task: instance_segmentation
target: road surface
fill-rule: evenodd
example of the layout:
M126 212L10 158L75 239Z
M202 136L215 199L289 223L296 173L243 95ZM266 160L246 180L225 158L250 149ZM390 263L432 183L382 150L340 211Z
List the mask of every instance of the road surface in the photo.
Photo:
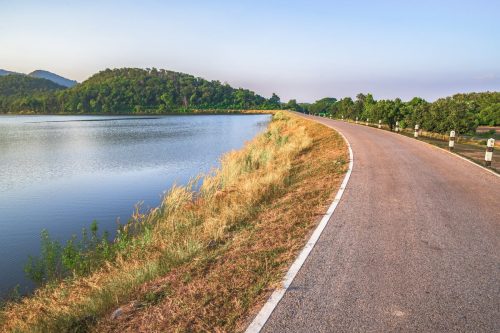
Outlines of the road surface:
M321 118L315 119L338 130L346 136L354 153L354 168L345 192L329 223L289 289L264 326L261 332L500 332L500 178L470 163L424 143L383 130Z

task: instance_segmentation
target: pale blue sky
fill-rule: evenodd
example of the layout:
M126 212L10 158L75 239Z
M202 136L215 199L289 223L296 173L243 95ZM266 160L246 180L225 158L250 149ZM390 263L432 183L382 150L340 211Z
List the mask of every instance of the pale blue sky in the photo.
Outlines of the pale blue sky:
M300 101L311 101L327 96L339 97L354 96L359 92L372 92L376 99L421 96L430 100L458 92L500 90L500 1L487 0L463 1L412 0L402 1L179 1L12 1L0 0L0 68L24 72L44 68L80 82L97 71L110 67L154 67L175 70L248 88L266 96L275 91L284 101L294 97Z

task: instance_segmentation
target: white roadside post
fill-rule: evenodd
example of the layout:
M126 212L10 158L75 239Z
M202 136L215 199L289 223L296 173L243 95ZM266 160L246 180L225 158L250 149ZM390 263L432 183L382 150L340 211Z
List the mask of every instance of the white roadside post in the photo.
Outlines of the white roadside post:
M453 151L455 143L455 137L456 135L454 130L453 129L450 133L449 140L449 150L452 151Z
M417 124L416 123L415 128L414 137L417 138L418 138L419 125Z
M369 118L367 118L366 121L366 126L370 125L369 124Z
M342 115L341 119L342 117L342 121L344 121L344 116Z
M485 165L490 168L492 160L493 152L494 147L495 139L491 138L487 140L487 146L485 156Z
M383 121L379 120L378 127L380 130L381 128L381 122Z
M356 119L355 123L358 124L358 117L356 117Z
M396 121L395 128L395 132L399 132L399 121Z

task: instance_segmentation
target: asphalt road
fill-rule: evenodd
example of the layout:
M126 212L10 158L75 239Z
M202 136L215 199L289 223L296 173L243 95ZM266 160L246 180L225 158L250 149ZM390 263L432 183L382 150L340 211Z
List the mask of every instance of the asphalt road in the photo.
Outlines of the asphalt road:
M386 131L317 117L320 122L337 129L348 138L354 153L354 168L344 195L318 242L283 298L263 328L263 332L500 332L500 178L472 164L424 143Z

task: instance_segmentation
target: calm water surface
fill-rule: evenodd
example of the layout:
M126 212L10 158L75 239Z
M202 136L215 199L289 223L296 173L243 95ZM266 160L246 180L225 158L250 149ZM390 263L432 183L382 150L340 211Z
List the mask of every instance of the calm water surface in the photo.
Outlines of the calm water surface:
M31 286L24 277L23 268L28 255L39 254L41 229L46 229L56 238L63 241L90 224L94 219L98 221L100 229L114 231L118 217L124 223L131 214L136 203L144 200L144 207L154 207L159 203L162 193L174 183L183 184L200 172L205 172L218 165L219 158L225 152L242 147L244 143L264 129L270 119L269 115L204 115L200 116L166 116L157 118L141 119L130 117L63 116L0 116L0 298L19 283L23 291Z

